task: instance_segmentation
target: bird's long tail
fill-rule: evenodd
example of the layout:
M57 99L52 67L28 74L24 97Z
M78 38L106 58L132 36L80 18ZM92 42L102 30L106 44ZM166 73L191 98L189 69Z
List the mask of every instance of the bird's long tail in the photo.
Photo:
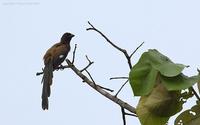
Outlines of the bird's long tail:
M42 81L43 85L42 94L42 108L43 110L47 109L48 111L48 97L49 97L51 92L50 87L52 83L53 73L53 62L51 61L49 61L47 65L46 63L43 71L44 74L43 75Z

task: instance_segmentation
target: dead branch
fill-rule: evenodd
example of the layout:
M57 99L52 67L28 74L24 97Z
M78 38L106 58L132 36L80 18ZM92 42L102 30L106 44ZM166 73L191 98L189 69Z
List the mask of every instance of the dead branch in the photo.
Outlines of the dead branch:
M93 30L99 33L102 37L106 39L106 41L112 45L112 46L118 50L123 53L126 58L130 69L132 68L131 58L136 51L142 46L144 42L137 47L134 52L133 52L130 56L126 50L120 47L115 44L109 39L108 38L108 37L101 32L101 31L96 28L88 21L88 24L92 27L90 28L85 29L88 31L91 30Z
M126 122L125 111L123 107L121 107L122 117L123 121L123 125L126 125Z
M125 85L127 82L128 84L128 79L120 88L118 91L115 95L116 98L117 96Z
M127 60L128 64L128 65L131 71L132 67L131 58L136 52L144 43L143 41L130 55L129 55L127 51L124 49L120 47L115 44L109 39L108 38L108 37L101 32L101 31L96 28L88 21L88 24L92 27L90 28L85 29L88 31L91 30L93 30L97 32L104 38L105 38L105 40L115 48L121 52L123 53ZM126 125L125 114L126 116L124 109L124 107L121 107L122 114L123 120L124 125ZM117 93L116 93L115 97L117 97L117 96L124 86L128 81L128 79L121 87ZM117 78L110 78L113 79L119 79Z
M77 44L76 43L74 49L73 53L72 64L74 64L75 58L75 53L77 48Z
M73 70L76 75L77 75L86 83L98 92L107 98L119 105L125 109L135 114L136 114L136 109L129 104L118 98L105 91L105 90L98 86L96 82L96 84L92 81L86 76L77 68L75 66L71 61L67 59L66 61L68 65L70 68L71 69Z
M128 79L128 77L111 77L110 80L119 79Z
M62 65L57 68L56 70L53 71L59 71L59 70L63 70L67 68L71 68L68 65L63 66ZM36 76L38 76L43 74L43 71L42 72L38 72L36 73ZM43 70L43 69L42 69Z
M86 71L93 83L94 83L95 87L97 86L101 88L102 89L112 92L115 90L113 90L105 87L99 86L101 85L96 85L96 84L93 78L89 72L89 70L88 72L86 68L85 72Z
M86 54L86 58L88 61L89 62L87 66L81 70L80 71L82 72L86 70L87 70L88 67L94 63L95 62L90 61L90 60Z

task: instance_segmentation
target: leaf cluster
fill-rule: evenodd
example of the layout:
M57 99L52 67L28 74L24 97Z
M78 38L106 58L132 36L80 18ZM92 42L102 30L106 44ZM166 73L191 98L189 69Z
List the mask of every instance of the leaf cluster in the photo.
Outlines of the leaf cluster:
M194 95L192 91L192 86L200 81L200 74L193 76L189 77L183 74L182 72L184 68L189 67L182 64L172 62L169 58L154 49L150 49L148 52L144 52L139 60L137 64L134 65L129 74L129 79L133 92L135 96L141 96L140 100L136 109L136 111L142 125L165 125L169 119L169 118L182 110L182 105L186 102L188 98L192 97ZM180 120L182 115L184 116L186 115L182 114L178 117ZM183 90L188 90L184 92Z

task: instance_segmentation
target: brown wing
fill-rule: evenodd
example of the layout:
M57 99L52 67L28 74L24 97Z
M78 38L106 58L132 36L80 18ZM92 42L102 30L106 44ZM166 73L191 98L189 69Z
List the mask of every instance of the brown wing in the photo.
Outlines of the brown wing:
M68 45L60 43L56 43L58 44L53 45L50 49L49 48L44 56L44 63L46 64L51 60L53 61L53 65L54 69L56 68L63 62L67 55L70 49L70 47Z

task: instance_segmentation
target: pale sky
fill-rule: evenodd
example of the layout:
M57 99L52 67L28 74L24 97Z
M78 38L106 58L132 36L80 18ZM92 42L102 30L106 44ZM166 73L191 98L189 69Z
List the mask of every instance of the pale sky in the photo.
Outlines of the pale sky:
M109 78L115 76L128 76L129 70L125 59L123 55L112 47L98 34L92 31L84 30L90 26L86 23L89 21L98 28L105 34L115 43L125 49L130 53L140 44L144 41L146 42L142 47L133 57L133 65L137 62L141 54L149 49L155 48L170 58L175 62L191 66L183 72L189 75L193 75L197 73L195 68L200 67L200 59L198 54L200 37L200 19L199 15L200 9L200 0L168 0L164 1L158 0L102 0L98 1L92 0L57 0L53 1L45 0L29 0L25 1L21 0L0 0L0 39L1 43L0 50L1 64L0 111L0 125L62 125L66 124L77 125L122 125L121 111L119 106L104 97L92 89L87 85L69 69L63 71L55 72L50 100L50 106L48 111L43 111L41 107L41 76L35 76L36 72L40 71L43 66L43 62L42 58L46 50L55 43L58 42L64 32L70 32L76 34L71 43L72 49L75 43L78 44L77 54L75 64L79 69L88 64L85 58L86 53L90 59L95 62L89 69L94 79L103 86L116 90L123 84L123 81L109 81ZM127 84L120 94L119 97L135 107L139 99L134 97L129 84ZM138 118L127 116L127 125L139 125ZM194 103L190 102L184 106L185 110L191 107ZM169 124L173 125L173 118ZM72 52L68 57L72 58Z

